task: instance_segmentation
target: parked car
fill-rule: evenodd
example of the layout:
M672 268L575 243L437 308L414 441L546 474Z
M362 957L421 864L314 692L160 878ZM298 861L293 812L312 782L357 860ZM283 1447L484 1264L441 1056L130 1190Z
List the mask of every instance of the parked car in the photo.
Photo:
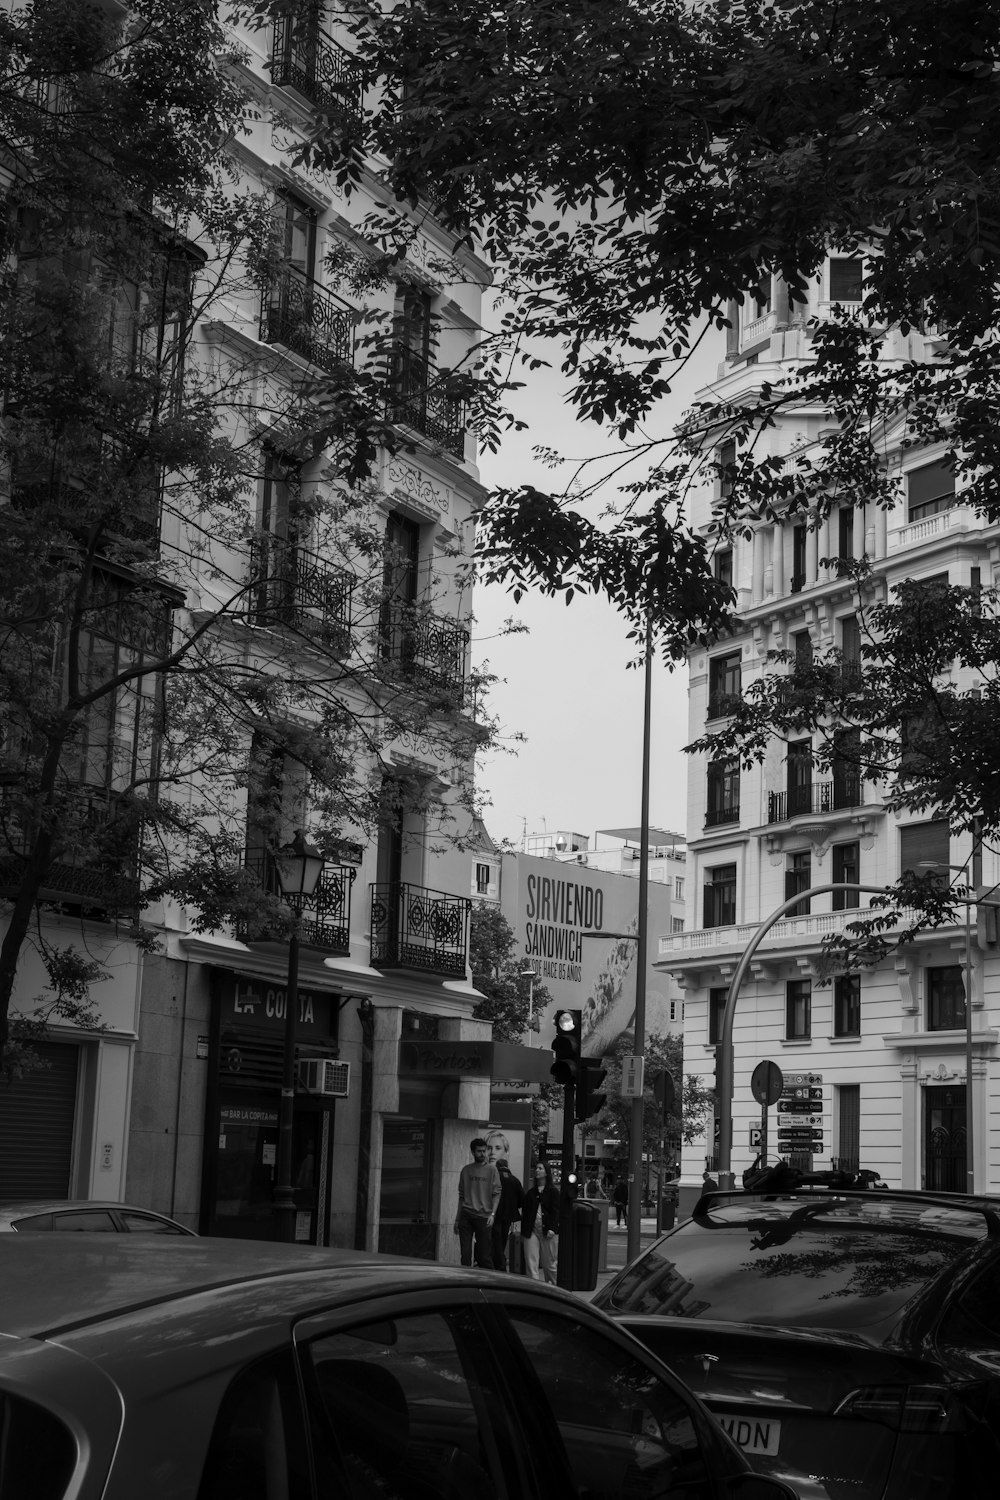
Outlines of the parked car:
M836 1500L948 1500L982 1494L982 1475L1000 1471L1000 1200L882 1190L856 1192L804 1186L792 1192L709 1192L698 1202L691 1219L664 1236L604 1287L594 1299L663 1359L704 1401L759 1471L818 1477Z
M9 1236L0 1243L0 1493L8 1500L338 1500L672 1500L793 1500L793 1490L754 1474L741 1453L682 1384L626 1332L580 1299L526 1280L388 1257L238 1241L110 1236L81 1239Z
M39 1200L31 1201L0 1203L0 1232L34 1232L43 1231L194 1235L193 1231L164 1215L126 1204L89 1200Z

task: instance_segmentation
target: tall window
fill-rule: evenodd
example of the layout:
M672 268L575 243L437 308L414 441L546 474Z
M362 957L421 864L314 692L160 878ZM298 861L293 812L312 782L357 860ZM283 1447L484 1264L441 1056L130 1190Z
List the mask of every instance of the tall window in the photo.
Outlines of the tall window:
M788 744L787 765L787 815L791 817L812 812L812 745L809 739Z
M838 1138L837 1143L838 1159L837 1163L842 1169L857 1171L860 1164L860 1086L856 1084L835 1086L838 1105Z
M477 862L475 867L476 875L476 890L478 895L484 895L488 893L490 884L491 867L487 864Z
M854 558L854 518L855 514L853 506L840 506L838 513L837 531L838 535L838 559L842 564Z
M860 976L856 974L840 975L834 981L834 1036L852 1036L860 1034L861 997Z
M709 1044L717 1045L721 1039L722 1033L722 1021L728 994L728 986L712 987L709 992L708 1035Z
M950 845L949 825L946 820L930 820L925 822L906 825L900 828L900 874L910 872L923 877L932 872L926 866L933 864L943 867L949 863ZM942 880L947 879L947 870L943 868L939 872Z
M946 460L940 459L909 472L906 476L908 512L908 520L912 522L951 508L955 503L955 476L953 466Z
M806 548L807 528L803 523L793 526L792 533L792 576L790 582L790 592L797 593L804 588L806 580Z
M736 924L736 900L737 866L733 863L715 867L707 871L707 877L704 889L704 914L703 927L716 928Z
M809 1039L811 1035L811 980L792 980L786 982L786 1039L791 1040Z
M856 615L852 614L840 618L838 623L842 664L842 672L846 675L859 673L861 658L861 632L860 623Z
M684 899L684 876L676 876L674 883L674 891L675 899L679 901Z
M721 656L711 658L709 665L709 694L708 717L713 718L723 717L733 712L739 702L741 693L741 656L738 651Z
M792 639L792 646L795 668L807 667L812 663L814 655L812 636L808 630L793 632Z
M838 729L834 735L834 750L831 767L833 781L832 788L832 805L835 809L856 806L861 802L861 737L859 728Z
M713 569L716 580L727 587L732 588L734 575L733 566L733 548L717 548L713 558Z
M794 852L790 857L785 876L785 900L807 891L811 885L811 851ZM804 896L803 900L789 910L787 916L792 917L807 915L810 910L810 897Z
M860 877L860 844L856 841L833 844L832 853L832 879L834 883L856 883ZM832 892L832 910L841 910L857 908L860 904L860 892L856 890L842 890Z
M709 762L707 777L707 794L706 827L712 827L738 822L740 814L740 766L738 757Z
M863 301L863 262L861 257L830 257L830 301L834 303L855 303Z
M674 916L671 919L671 930L672 934L678 934L684 932L684 917Z
M734 485L734 471L736 463L736 441L730 441L723 444L718 450L717 459L720 469L720 497L725 500L732 494Z
M966 1026L966 998L962 965L930 967L926 971L927 1030L931 1031L960 1029Z

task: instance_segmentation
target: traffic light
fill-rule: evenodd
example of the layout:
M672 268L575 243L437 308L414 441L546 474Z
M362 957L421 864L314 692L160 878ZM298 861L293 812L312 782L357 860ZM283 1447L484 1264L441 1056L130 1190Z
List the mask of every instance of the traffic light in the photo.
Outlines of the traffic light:
M575 1202L579 1195L579 1178L575 1172L571 1172L566 1175L563 1184L563 1195L567 1202Z
M551 1045L553 1056L550 1073L555 1082L562 1085L577 1084L581 1070L582 1014L579 1010L557 1010L554 1017L555 1033Z
M575 1103L575 1116L578 1121L585 1120L596 1114L603 1108L606 1101L606 1094L600 1089L607 1075L603 1057L585 1057L581 1059Z

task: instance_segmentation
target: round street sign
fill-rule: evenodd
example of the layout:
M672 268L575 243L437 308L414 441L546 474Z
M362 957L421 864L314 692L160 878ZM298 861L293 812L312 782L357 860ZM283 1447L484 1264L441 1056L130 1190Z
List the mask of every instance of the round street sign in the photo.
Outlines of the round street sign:
M755 1067L751 1080L751 1089L754 1099L763 1106L775 1104L780 1098L784 1084L783 1076L779 1067L773 1061L762 1061Z

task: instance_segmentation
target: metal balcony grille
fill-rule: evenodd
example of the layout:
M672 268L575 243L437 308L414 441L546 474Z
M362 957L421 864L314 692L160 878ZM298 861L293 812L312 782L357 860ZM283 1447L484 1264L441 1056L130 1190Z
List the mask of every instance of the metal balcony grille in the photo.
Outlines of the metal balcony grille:
M352 595L356 580L348 571L326 564L322 557L296 545L267 534L252 539L250 550L253 612L256 624L290 626L323 639L324 643L338 649L346 649L350 641Z
M398 346L395 352L392 399L390 405L391 420L411 427L459 458L464 457L465 404L435 383L441 377L428 360L405 346Z
M470 899L404 883L388 883L372 885L371 916L371 961L373 966L385 969L405 969L462 977L466 974L469 918L472 904Z
M860 778L856 771L821 783L814 782L796 786L781 792L769 792L768 797L768 823L784 822L790 818L806 815L818 815L861 805L861 793Z
M418 606L391 601L383 606L380 633L380 647L383 660L398 664L405 677L422 686L460 694L463 687L469 635L467 630L450 618L436 615Z
M357 871L353 868L327 864L315 892L303 902L299 930L301 945L337 954L350 955L350 927L351 893ZM281 896L273 855L265 851L255 851L247 855L245 863L247 869L253 872L262 889L272 895ZM270 924L263 918L256 922L247 921L237 924L237 937L246 942L287 941L287 930Z
M348 51L328 38L320 37L310 19L289 14L281 17L273 24L271 76L275 86L293 88L314 104L352 124L360 121L362 94L358 64Z
M740 808L738 804L707 809L705 820L705 827L714 827L738 823L740 819Z
M61 791L56 814L59 831L57 855L46 871L41 891L42 898L111 911L126 911L138 908L141 821L133 801L103 788L82 786ZM10 896L19 888L38 825L38 810L23 798L17 781L0 785L0 893Z
M260 337L264 342L281 344L323 370L330 372L352 363L354 314L349 306L295 267L286 264L273 272L264 285L261 304Z

